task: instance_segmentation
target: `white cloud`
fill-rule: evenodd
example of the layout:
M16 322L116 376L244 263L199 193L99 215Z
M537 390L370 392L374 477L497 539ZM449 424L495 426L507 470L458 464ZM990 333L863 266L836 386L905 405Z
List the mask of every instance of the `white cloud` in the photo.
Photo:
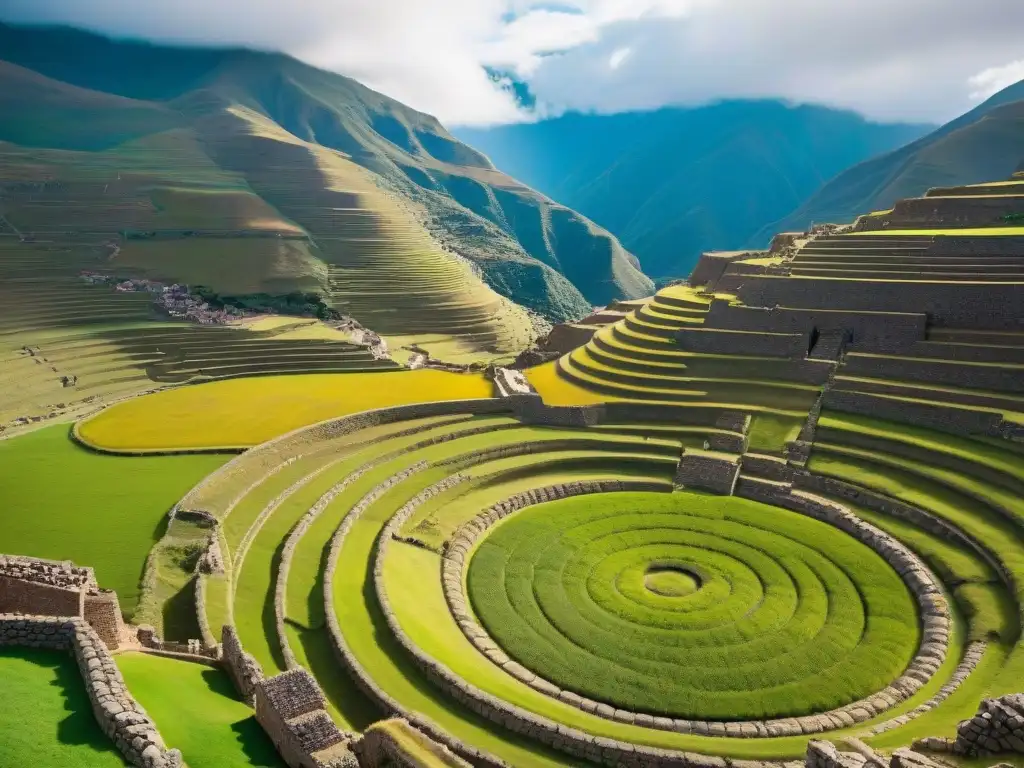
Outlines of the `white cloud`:
M1013 0L773 0L375 0L2 0L0 15L10 20L60 22L164 41L239 44L286 51L310 63L351 76L414 107L437 115L447 124L482 124L527 119L507 89L489 79L483 66L497 67L526 82L545 110L577 109L609 112L729 98L772 97L852 108L878 119L943 121L966 109L977 100L1024 75L1018 31L1024 27L1024 2Z
M1024 59L1020 59L1001 66L988 68L969 78L968 84L973 89L970 94L970 98L977 101L985 100L1007 87L1024 80Z
M608 60L608 67L613 70L618 69L630 56L633 50L627 46L614 50Z

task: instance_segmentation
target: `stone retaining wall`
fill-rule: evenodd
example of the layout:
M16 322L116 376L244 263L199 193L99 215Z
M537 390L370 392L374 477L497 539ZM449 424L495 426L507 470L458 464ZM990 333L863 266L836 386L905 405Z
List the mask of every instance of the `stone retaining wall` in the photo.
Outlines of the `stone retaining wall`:
M264 679L263 671L258 661L252 656L244 651L238 638L237 633L233 625L225 625L222 629L222 662L224 667L243 700L247 702L250 706L254 705L256 688L259 682Z
M276 631L278 636L279 646L288 669L296 669L300 666L288 642L285 624L287 581L295 549L302 537L308 529L333 500L353 482L383 461L383 457L361 467L325 492L295 525L289 535L284 545L276 579L274 603ZM361 499L357 505L361 513L391 488L414 474L427 468L427 462L420 461L380 483Z
M953 434L969 436L980 435L1008 439L1024 443L1024 428L1005 421L999 413L958 408L949 404L916 402L860 392L830 390L824 398L824 407L835 410L921 426Z
M678 487L700 489L723 495L732 495L740 473L740 457L735 455L709 452L687 449L680 460L673 483Z
M1024 298L1015 284L876 281L864 281L805 278L795 279L746 275L737 289L738 297L749 307L771 307L778 306L828 309L840 306L850 311L902 313L909 306L928 318L931 323L940 327L985 330L1024 330Z
M951 744L951 750L954 754L972 757L1009 753L1024 754L1024 692L982 701L974 717L961 723L958 727L956 740Z
M712 252L702 253L698 261L687 279L689 285L695 287L703 287L708 291L714 291L715 287L727 269L734 261L752 256L751 252L739 251L741 252Z
M117 596L112 590L96 590L84 594L83 617L110 649L116 649L119 645L124 629L124 624Z
M117 649L124 627L116 592L99 589L92 569L75 565L69 561L58 561L20 556L0 555L0 613L12 613L53 616L71 616L84 618L100 636L110 649Z
M437 401L369 410L347 416L331 418L316 424L304 426L273 439L242 453L206 477L190 490L177 505L175 509L209 509L204 502L204 494L236 475L248 475L254 471L262 483L267 475L280 471L282 462L291 463L297 457L281 455L314 438L321 441L345 436L366 428L400 421L448 415L501 413L510 411L510 404L499 397L465 400ZM255 461L256 469L251 466Z
M805 304L747 302L747 306L735 304L723 298L712 301L705 323L710 328L754 332L758 334L799 334L805 341L802 357L808 351L811 331L816 328L819 332L840 331L848 333L851 341L858 344L910 344L925 338L927 321L926 314L886 310L875 308L864 310L841 301L821 308ZM915 306L910 301L902 306ZM844 307L840 311L833 307Z
M904 381L917 381L934 383L969 389L977 389L1019 393L1024 393L1024 376L1020 369L999 366L991 363L980 365L941 359L926 360L903 357L850 353L839 372L843 375L882 379L895 382ZM936 398L941 397L941 393L936 393Z
M603 413L602 406L547 406L538 397L514 398L515 415L523 424L556 427L582 428L599 424Z
M983 542L977 540L949 522L922 509L866 488L834 478L805 472L793 474L792 479L798 488L807 489L842 499L846 499L859 505L911 523L922 530L971 550L985 561L1001 579L1011 594L1017 593L1016 581L1013 575Z
M82 616L84 609L84 592L79 588L69 588L42 583L37 583L12 577L0 572L0 613L19 613L61 616Z
M355 682L367 697L378 706L384 714L401 716L434 739L445 744L456 753L476 766L485 766L489 768L510 768L507 763L452 736L430 719L418 713L406 711L401 704L381 688L365 670L349 648L338 621L334 603L333 582L341 550L351 529L367 506L356 505L346 516L332 538L329 549L327 563L324 573L324 595L326 620L334 651L343 667L351 674Z
M93 713L103 732L110 738L127 761L140 768L182 768L182 758L179 750L166 748L156 726L127 690L123 678L103 641L84 619L77 617L49 617L2 614L0 618L0 646L22 646L72 652L82 675Z
M713 326L709 319L706 328L697 328L683 329L674 333L673 338L680 349L692 352L711 354L725 354L775 357L796 359L805 357L809 347L809 331L805 333L765 333L742 330L721 329Z
M886 721L873 728L870 733L876 735L901 726L932 710L944 701L951 695L964 683L980 662L987 648L987 644L983 641L972 641L967 647L960 663L949 681L932 697L909 712Z
M259 681L255 687L255 705L256 718L290 768L339 768L356 765L356 759L347 748L348 737L340 731L326 711L326 701L316 681L306 669L298 668Z

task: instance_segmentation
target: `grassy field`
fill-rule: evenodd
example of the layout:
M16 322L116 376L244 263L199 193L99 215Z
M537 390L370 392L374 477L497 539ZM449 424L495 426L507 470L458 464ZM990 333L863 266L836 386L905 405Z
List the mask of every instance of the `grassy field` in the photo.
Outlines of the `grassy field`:
M179 748L189 768L283 768L284 763L277 754L271 741L255 719L252 710L237 698L233 685L224 672L198 664L136 653L128 653L117 656L117 663L133 695L152 717L169 747Z
M130 617L139 598L139 582L149 550L162 534L165 514L192 486L227 460L223 455L143 457L121 457L96 454L72 442L66 425L58 425L0 442L0 552L69 560L94 568L101 587L117 590L122 610Z
M529 669L559 686L622 709L696 719L755 719L796 716L840 706L885 687L908 664L918 640L915 609L905 585L870 549L830 526L784 510L769 509L755 502L685 494L607 494L598 499L571 499L533 507L500 524L478 547L468 571L469 594L475 611L502 649ZM646 582L652 571L695 579L701 586L677 597L653 592Z
M36 768L121 768L124 764L113 745L100 729L93 715L81 676L74 659L65 653L19 648L0 648L0 678L3 682L0 700L0 766L32 766Z
M417 402L490 397L493 386L479 374L459 374L425 369L382 373L316 374L235 379L168 390L120 403L81 423L77 435L89 444L106 451L153 450L176 450L250 447L300 427L330 418L371 409Z

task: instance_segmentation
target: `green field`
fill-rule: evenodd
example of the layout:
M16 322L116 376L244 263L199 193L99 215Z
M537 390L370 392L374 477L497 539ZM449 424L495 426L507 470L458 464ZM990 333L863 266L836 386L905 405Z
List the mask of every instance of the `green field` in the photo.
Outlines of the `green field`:
M694 495L608 494L597 500L573 499L536 506L499 525L476 550L467 575L472 606L499 646L520 663L556 685L619 708L690 719L759 719L796 716L831 709L882 689L906 667L918 642L917 614L905 585L875 552L829 525L750 501ZM658 594L645 585L645 576L654 568L695 575L700 587L679 597Z
M189 768L283 768L284 763L277 754L271 741L256 721L251 709L239 700L230 679L222 671L194 663L135 653L117 656L118 666L134 696L149 713L169 746L180 749Z
M130 617L139 599L141 578L148 553L163 532L165 514L191 487L231 457L223 455L140 457L119 457L93 453L70 440L67 425L56 425L16 438L0 441L0 490L4 499L0 509L0 552L74 561L94 568L100 586L118 591L122 611Z
M63 653L22 648L0 648L0 678L3 682L0 700L0 766L34 766L40 768L120 768L124 763L112 744L99 728L93 716L79 670L73 658Z

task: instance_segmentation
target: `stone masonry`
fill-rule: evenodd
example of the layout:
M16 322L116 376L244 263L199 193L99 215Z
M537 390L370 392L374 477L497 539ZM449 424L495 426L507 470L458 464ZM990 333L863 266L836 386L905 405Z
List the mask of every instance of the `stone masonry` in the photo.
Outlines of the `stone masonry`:
M678 487L704 490L723 495L732 495L740 473L740 457L736 455L691 449L687 449L684 453L678 467L674 483Z
M253 704L257 685L264 679L262 668L256 659L244 651L239 640L234 625L224 625L222 632L222 660L224 667L244 700L251 705Z
M1007 753L1024 754L1024 692L982 701L974 717L959 724L956 738L951 747L953 753L969 757L984 756Z
M111 650L119 646L124 626L116 593L99 588L92 569L75 565L68 561L56 561L18 556L0 555L0 613L13 613L49 616L71 616L84 618Z
M355 761L347 747L347 738L338 728L325 710L326 702L316 682L305 669L297 668L259 681L255 687L255 707L257 720L270 737L278 751L291 768L317 768L354 765Z

